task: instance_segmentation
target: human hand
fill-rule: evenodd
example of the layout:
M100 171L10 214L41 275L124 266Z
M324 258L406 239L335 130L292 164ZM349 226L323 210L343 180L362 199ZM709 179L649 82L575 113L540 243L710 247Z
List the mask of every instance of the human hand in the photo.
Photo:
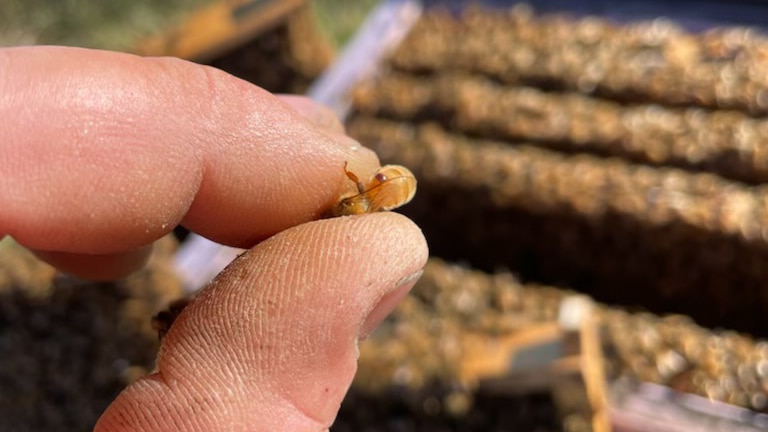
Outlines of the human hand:
M157 361L157 372L129 386L105 412L96 427L96 431L327 430L356 370L357 342L379 322L409 290L428 256L425 241L418 228L402 216L386 213L314 221L349 185L342 168L347 161L351 169L364 176L379 167L375 155L344 136L342 128L329 112L300 97L277 97L217 70L173 59L145 59L123 54L69 48L39 47L0 49L0 210L0 236L9 235L58 268L87 278L104 279L123 276L144 264L151 243L179 224L223 244L253 248L235 261L185 309L164 339Z

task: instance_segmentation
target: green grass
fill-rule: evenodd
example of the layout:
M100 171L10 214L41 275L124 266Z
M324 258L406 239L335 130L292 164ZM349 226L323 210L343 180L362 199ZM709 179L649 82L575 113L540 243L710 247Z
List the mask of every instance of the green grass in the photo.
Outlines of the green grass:
M378 2L377 0L314 0L313 4L316 17L320 26L330 39L337 47L342 46L356 31L359 26L368 14Z
M119 50L129 50L137 40L177 23L188 13L213 0L0 0L0 46L40 44L55 44ZM329 37L337 46L343 44L355 31L371 8L376 4L376 0L318 0L313 2L318 22Z
M3 0L0 3L0 44L5 45L30 44L57 44L109 49L129 49L137 39L151 34L180 19L185 13L211 0Z

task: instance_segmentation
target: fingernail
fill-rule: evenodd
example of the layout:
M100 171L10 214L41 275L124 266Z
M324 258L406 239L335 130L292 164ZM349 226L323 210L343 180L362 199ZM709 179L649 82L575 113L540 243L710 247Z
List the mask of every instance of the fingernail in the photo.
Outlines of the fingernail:
M395 288L380 299L378 303L372 310L361 327L359 340L365 339L394 309L404 297L408 294L411 289L423 274L423 268L401 279L397 284Z
M346 165L347 170L356 174L359 178L364 179L371 178L381 166L378 158L373 151L363 146L357 141L347 135L341 134L328 133L327 135L333 142L340 158ZM355 186L346 180L343 182L347 186Z

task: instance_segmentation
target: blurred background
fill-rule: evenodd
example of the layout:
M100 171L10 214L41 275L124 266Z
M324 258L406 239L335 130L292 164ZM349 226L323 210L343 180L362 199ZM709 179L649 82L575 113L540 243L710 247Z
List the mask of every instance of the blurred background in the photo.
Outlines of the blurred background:
M180 0L132 2L1 0L0 45L63 44L180 57L218 67L274 92L307 93L337 110L351 135L378 152L383 162L407 165L420 181L415 200L401 210L423 227L433 255L414 291L361 347L360 369L333 431L768 431L768 223L768 39L764 34L765 2L700 0L660 1L421 1ZM123 387L152 369L158 342L150 318L214 274L237 252L209 244L181 230L158 243L150 268L120 282L93 284L57 273L6 238L0 247L0 431L89 430L104 408Z
M131 50L138 40L176 24L200 7L211 4L214 0L119 1L71 0L56 1L48 0L5 0L0 3L0 43L5 46L39 44L56 44L115 50ZM311 2L312 11L323 32L335 46L340 46L350 37L377 2L373 0L319 0Z

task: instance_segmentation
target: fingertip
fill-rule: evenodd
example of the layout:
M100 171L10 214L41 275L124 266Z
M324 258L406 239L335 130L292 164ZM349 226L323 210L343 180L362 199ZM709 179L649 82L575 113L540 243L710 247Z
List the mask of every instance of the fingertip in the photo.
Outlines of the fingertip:
M152 252L152 244L132 250L110 254L86 254L52 251L33 250L33 253L42 260L55 267L62 272L74 275L82 279L93 281L109 281L123 278L143 268L147 262Z
M289 229L261 243L238 258L192 301L176 320L164 339L157 364L164 383L173 384L177 400L157 396L166 392L155 383L135 385L126 390L108 410L99 423L106 425L120 424L123 430L164 430L162 425L147 428L146 417L165 418L180 411L185 412L174 425L176 430L200 430L200 425L220 424L241 425L230 430L252 430L257 425L266 425L260 430L321 430L330 427L356 370L357 344L363 332L370 331L371 322L380 320L410 288L414 276L425 263L428 253L425 240L419 228L407 218L392 212L315 221ZM203 410L194 407L201 401L207 401Z

